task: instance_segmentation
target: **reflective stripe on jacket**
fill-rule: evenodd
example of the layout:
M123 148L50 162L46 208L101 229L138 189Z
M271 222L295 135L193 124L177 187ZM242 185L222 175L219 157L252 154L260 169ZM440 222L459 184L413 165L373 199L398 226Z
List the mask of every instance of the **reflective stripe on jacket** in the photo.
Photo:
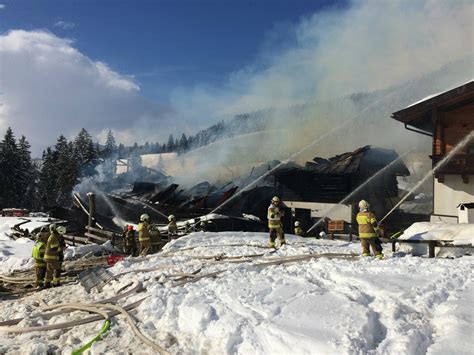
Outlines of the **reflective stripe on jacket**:
M363 211L358 213L356 219L358 224L359 238L372 238L377 236L377 232L378 228L376 226L377 222L375 216L372 212L367 211Z
M44 266L45 264L44 260L45 248L46 246L44 242L39 241L35 243L35 244L32 251L32 256L35 260L36 267L37 266Z
M45 261L46 260L58 260L59 258L60 246L60 242L59 237L54 231L49 237L46 244L46 248L44 256Z
M267 215L268 221L268 227L271 229L275 229L281 227L281 212L279 208L280 207L274 206L273 204L269 206Z
M139 241L148 241L150 240L150 236L149 223L147 222L140 222L138 226Z

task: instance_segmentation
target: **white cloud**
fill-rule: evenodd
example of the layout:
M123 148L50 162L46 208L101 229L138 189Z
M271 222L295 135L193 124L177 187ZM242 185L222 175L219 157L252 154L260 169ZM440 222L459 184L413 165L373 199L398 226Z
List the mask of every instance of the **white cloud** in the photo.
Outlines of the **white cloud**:
M61 20L57 21L53 24L53 27L57 27L61 28L65 30L69 30L75 28L75 23L65 21Z
M55 143L57 137L62 134L71 139L84 126L91 134L99 136L102 131L112 129L121 138L130 140L123 142L130 144L136 141L166 139L170 131L161 129L164 124L170 125L170 109L148 102L140 96L140 88L131 78L120 75L102 62L96 62L82 54L73 47L73 42L43 31L31 31L15 30L0 36L0 135L8 126L12 126L16 136L25 135L32 145L35 155L40 154L42 149Z
M0 4L0 10L2 10L6 8L7 7L3 4Z

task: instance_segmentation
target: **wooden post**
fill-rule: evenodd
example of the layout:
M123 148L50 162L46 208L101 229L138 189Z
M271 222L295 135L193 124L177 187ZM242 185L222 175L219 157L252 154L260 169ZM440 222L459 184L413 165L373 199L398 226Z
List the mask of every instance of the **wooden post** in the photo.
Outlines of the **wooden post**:
M349 242L352 242L353 238L352 236L352 232L350 232L349 235Z
M95 227L95 217L96 205L95 194L91 192L87 193L87 194L89 201L89 208L88 225L88 231L90 234L90 230L89 228L94 227Z
M392 243L392 252L396 252L396 243L394 240Z
M429 258L434 258L435 256L435 243L437 242L433 241L429 241L428 248L429 246Z

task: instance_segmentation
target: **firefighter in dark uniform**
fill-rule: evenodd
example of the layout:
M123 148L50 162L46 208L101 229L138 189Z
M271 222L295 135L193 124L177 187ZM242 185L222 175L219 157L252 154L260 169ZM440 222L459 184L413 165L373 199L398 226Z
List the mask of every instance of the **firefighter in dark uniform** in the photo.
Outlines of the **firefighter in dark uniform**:
M133 225L128 225L125 230L123 234L123 238L124 252L129 255L132 256L136 256L137 254L136 239L135 234L135 230L133 229Z

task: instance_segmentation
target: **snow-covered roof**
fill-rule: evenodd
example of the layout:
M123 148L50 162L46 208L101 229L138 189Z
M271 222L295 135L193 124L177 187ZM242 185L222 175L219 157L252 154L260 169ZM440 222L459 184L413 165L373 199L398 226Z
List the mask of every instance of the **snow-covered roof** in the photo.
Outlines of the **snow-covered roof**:
M429 95L411 104L404 108L408 108L419 104L441 95L445 93L455 89L462 86L466 85L472 82L474 82L474 78L460 85L453 86L446 90Z
M451 224L441 223L417 222L404 231L404 233L397 240L415 240L438 241L449 241L456 245L469 245L474 246L474 224Z

